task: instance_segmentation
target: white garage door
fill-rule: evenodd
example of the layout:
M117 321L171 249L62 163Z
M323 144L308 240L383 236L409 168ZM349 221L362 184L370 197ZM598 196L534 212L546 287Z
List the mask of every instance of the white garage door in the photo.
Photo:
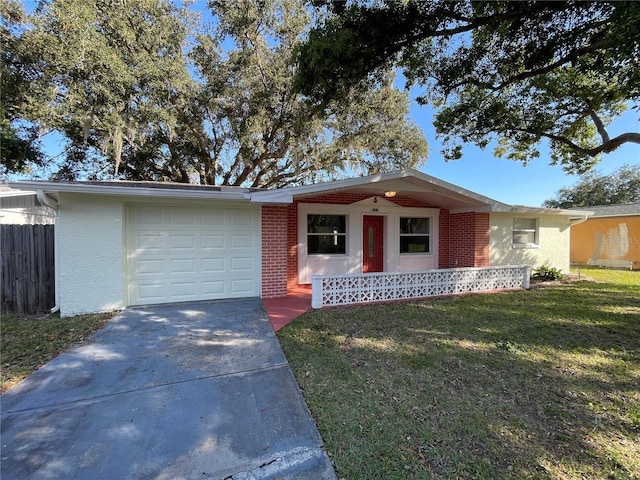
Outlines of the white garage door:
M136 205L128 207L127 226L127 280L129 304L133 305L259 296L259 212L258 208L218 207L213 208L191 207L165 207Z

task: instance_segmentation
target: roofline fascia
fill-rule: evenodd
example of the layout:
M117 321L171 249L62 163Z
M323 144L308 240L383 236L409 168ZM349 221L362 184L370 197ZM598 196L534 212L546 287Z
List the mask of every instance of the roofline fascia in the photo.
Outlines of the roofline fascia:
M518 205L510 205L504 204L505 208L496 209L495 212L500 213L521 213L525 214L527 213L536 214L566 216L573 216L580 219L583 215L589 216L593 214L593 211L583 210L574 210L538 207L533 207Z
M155 188L114 186L108 185L65 184L56 182L10 182L9 185L13 188L36 190L41 190L45 192L81 193L81 194L104 195L146 197L193 199L212 200L238 200L247 201L247 190L240 190L232 192L226 191L205 192L201 191L176 188L166 189L159 187Z
M591 217L592 218L606 218L627 217L633 217L640 216L640 212L635 213L631 213L609 214L599 214L595 211Z
M450 214L475 213L490 213L496 211L490 206L483 206L481 207L464 207L452 209L448 210Z

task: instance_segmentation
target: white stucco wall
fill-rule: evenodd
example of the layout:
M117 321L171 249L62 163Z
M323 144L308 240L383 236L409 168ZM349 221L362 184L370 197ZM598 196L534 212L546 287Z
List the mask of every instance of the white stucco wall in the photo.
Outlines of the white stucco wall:
M60 192L59 197L58 219L56 228L59 272L59 297L62 317L91 312L111 311L124 308L123 275L123 243L124 205L122 199L115 197L82 195Z
M544 265L560 269L565 273L569 272L570 264L570 224L568 216L552 215L533 215L502 213L492 213L490 217L490 265L526 264L534 268ZM514 247L512 243L513 217L524 218L537 218L537 247Z

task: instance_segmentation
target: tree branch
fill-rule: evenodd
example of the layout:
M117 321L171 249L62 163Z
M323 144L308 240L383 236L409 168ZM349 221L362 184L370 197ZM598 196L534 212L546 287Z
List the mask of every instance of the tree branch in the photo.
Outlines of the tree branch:
M565 137L546 132L542 132L524 128L515 128L513 130L531 134L547 138L561 143L568 146L573 150L584 155L594 157L601 153L610 153L625 143L633 143L640 144L640 133L632 132L623 133L611 139L602 142L599 146L592 148L585 148L578 145L569 139Z
M606 143L610 141L610 138L608 133L606 130L602 121L593 107L592 108L591 102L588 102L590 109L589 114L598 132L602 139L603 143Z

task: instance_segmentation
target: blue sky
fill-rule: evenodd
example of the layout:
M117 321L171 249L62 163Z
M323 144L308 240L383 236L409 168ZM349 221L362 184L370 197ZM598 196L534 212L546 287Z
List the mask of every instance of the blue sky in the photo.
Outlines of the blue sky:
M572 186L580 180L579 176L566 174L559 166L550 166L548 149L542 149L540 158L532 160L525 167L519 162L494 157L491 145L484 151L472 145L466 145L462 160L445 162L440 152L441 144L436 140L435 131L432 122L432 110L428 107L424 107L414 104L411 109L411 117L422 128L429 143L429 155L426 165L419 169L425 173L505 203L530 206L540 206L544 200L553 198L559 189ZM602 174L609 174L625 164L634 165L640 164L640 144L626 144L611 154L603 156L599 164L594 168ZM638 131L638 111L628 110L625 114L612 123L609 130L611 136L628 131Z

